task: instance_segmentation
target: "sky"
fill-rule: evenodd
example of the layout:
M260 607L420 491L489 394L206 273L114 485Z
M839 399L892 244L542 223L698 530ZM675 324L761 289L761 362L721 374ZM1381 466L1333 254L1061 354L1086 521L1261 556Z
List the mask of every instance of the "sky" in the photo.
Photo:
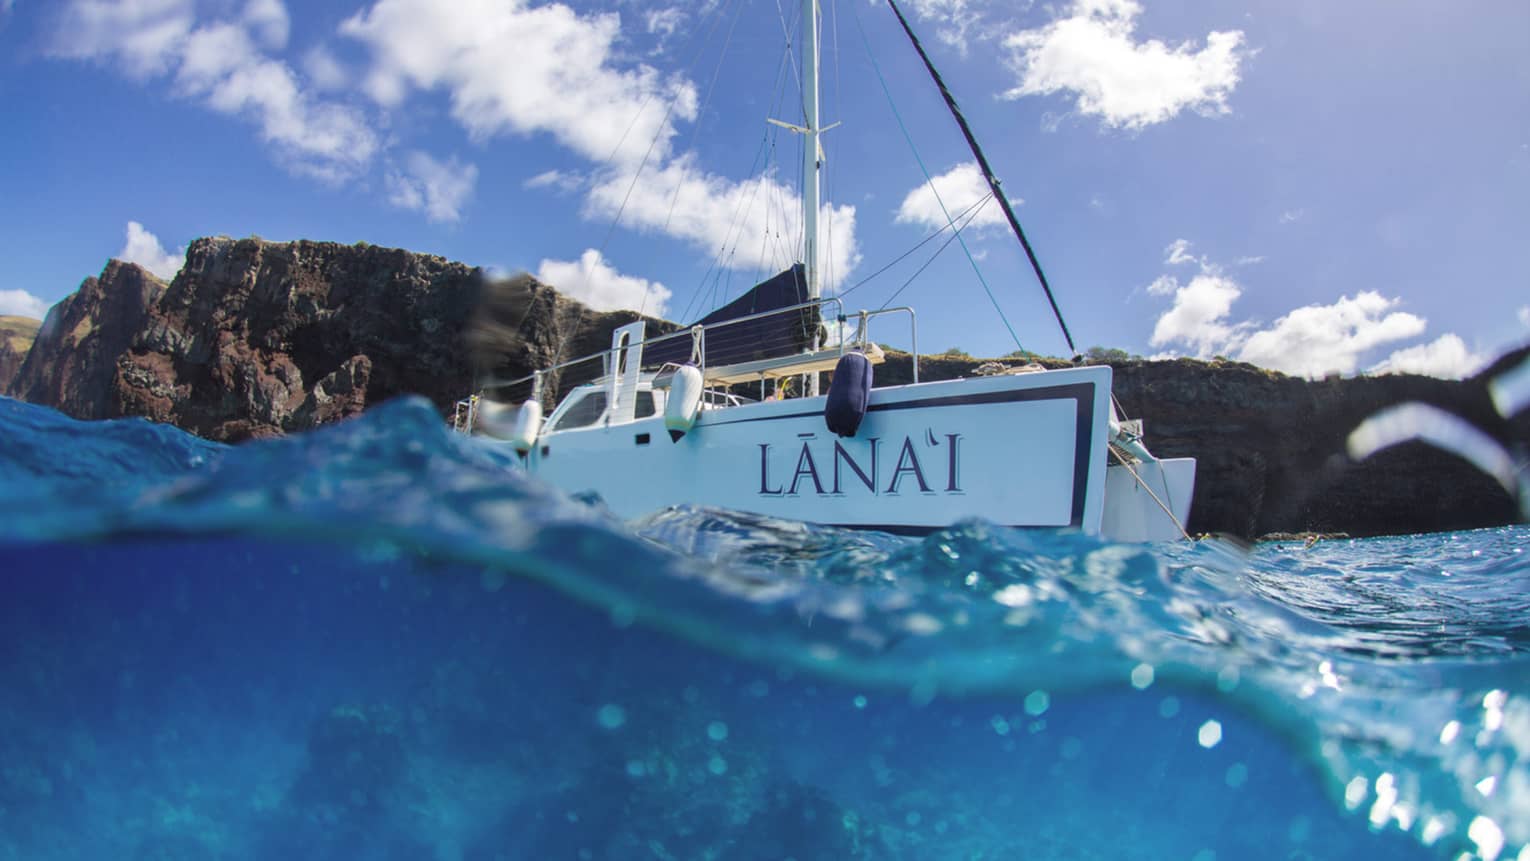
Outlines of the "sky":
M684 322L698 318L800 256L801 136L766 121L802 122L795 41L801 5L793 0L308 0L0 0L0 313L39 316L115 256L172 278L192 238L221 235L393 245L507 272L525 270L600 309L626 307ZM1097 345L1148 356L1227 357L1306 376L1401 371L1463 377L1530 336L1530 5L1520 0L1165 0L904 0L902 5L961 104L1046 272L1078 351ZM825 288L850 310L906 305L916 308L920 352L1069 354L1048 303L952 120L885 2L822 0L822 125L825 162L820 226ZM883 316L871 331L877 341L907 347L907 318Z

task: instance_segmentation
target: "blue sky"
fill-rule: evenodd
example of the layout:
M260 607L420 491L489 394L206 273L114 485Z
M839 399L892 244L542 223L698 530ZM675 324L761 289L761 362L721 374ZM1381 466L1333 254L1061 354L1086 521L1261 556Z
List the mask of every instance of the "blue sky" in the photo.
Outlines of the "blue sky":
M797 2L532 2L528 0L0 0L0 313L39 313L116 255L172 275L190 238L215 234L394 245L500 269L526 269L601 307L627 306L692 320L788 262L799 242L799 140L765 119L801 120L783 29L796 26ZM1458 376L1530 337L1530 7L1520 0L1396 3L1391 0L1210 2L907 0L904 5L965 108L1039 254L1079 348L1101 344L1148 355L1230 356L1309 376L1399 369ZM852 308L909 303L919 310L921 349L997 354L1022 346L1053 355L1067 350L1023 255L989 200L961 234L994 297L992 303L958 243L931 259L947 232L883 274L860 283L945 223L920 167L925 166L952 215L982 198L969 153L886 6L861 0L824 2L824 123L843 122L825 136L828 280ZM878 340L906 340L890 321Z

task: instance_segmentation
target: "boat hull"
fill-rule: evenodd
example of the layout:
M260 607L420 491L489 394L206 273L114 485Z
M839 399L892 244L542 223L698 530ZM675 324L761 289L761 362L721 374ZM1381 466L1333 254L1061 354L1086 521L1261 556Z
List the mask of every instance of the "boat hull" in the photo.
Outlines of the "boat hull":
M771 401L702 412L691 431L672 443L660 416L627 423L546 434L525 461L533 473L570 493L595 492L620 517L637 517L671 504L708 505L819 523L903 532L926 531L973 517L1020 527L1071 527L1098 533L1103 515L1111 372L1106 366L880 388L873 391L865 418L854 437L838 438L824 426L824 397Z
M1185 537L1184 526L1188 521L1196 473L1196 460L1192 458L1171 458L1125 465L1112 465L1106 470L1105 507L1101 528L1102 535L1115 541L1169 541Z

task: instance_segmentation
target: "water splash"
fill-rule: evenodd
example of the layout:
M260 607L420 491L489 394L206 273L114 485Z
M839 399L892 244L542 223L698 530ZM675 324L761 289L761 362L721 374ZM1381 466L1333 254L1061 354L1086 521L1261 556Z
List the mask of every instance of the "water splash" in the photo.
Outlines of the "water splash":
M999 697L1018 704L1016 720L1036 719L1066 692L1115 689L1199 692L1250 716L1285 738L1291 756L1317 765L1337 802L1380 830L1401 830L1425 845L1507 859L1530 841L1530 531L1523 527L1460 534L1243 548L1216 541L1154 547L1112 544L1069 532L1016 531L972 520L917 540L699 508L673 507L631 524L618 523L597 505L570 499L526 477L503 448L448 432L428 403L406 399L314 433L226 449L140 422L78 425L28 405L0 401L4 431L27 446L10 450L0 492L0 540L8 542L105 542L135 537L239 535L274 541L318 541L412 564L426 578L468 570L481 594L496 595L512 579L540 582L601 611L620 626L643 626L778 672L803 672L920 706L938 699ZM1196 735L1203 749L1223 744L1221 722L1207 720ZM111 492L80 494L93 475ZM70 465L51 455L67 445L76 457Z

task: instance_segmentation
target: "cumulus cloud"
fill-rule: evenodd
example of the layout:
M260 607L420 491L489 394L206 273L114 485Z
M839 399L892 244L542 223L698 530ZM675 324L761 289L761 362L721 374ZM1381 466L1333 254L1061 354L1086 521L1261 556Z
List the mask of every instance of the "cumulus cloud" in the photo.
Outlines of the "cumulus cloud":
M270 50L280 50L285 48L290 34L290 19L286 9L281 0L248 0L243 15L243 21L264 47Z
M1517 316L1520 322L1527 327L1530 327L1530 306L1524 306L1518 309Z
M1243 295L1243 287L1224 270L1203 257L1192 257L1188 240L1177 240L1166 249L1165 263L1173 265L1195 262L1200 271L1186 283L1171 274L1163 274L1145 288L1149 295L1172 298L1171 306L1156 322L1150 342L1155 347L1185 347L1201 358L1224 355L1290 374L1315 377L1331 373L1354 374L1367 351L1424 334L1426 320L1397 308L1401 301L1370 290L1342 297L1330 304L1313 304L1290 311L1266 327L1253 320L1234 321L1233 304ZM1478 360L1455 335L1446 335L1429 344L1397 351L1377 368L1444 375Z
M897 223L915 224L932 230L947 227L947 212L953 220L969 207L992 193L975 160L959 164L943 174L933 177L931 181L917 186L906 195L900 206L895 219ZM970 228L1004 226L1006 222L999 205L984 206L978 210L969 223Z
M180 249L177 253L167 252L156 235L148 231L139 222L129 221L127 225L125 244L115 257L120 260L140 265L161 279L170 280L174 278L184 263L185 248Z
M428 220L439 223L454 223L460 221L462 208L473 193L478 174L477 166L461 163L454 156L442 163L425 153L416 151L408 154L404 167L389 170L385 178L390 203L401 208L424 212Z
M118 62L133 77L144 78L167 71L174 63L181 45L192 30L194 19L194 0L71 0L63 9L51 47L54 55L75 59Z
M1147 288L1150 295L1173 295L1173 304L1156 322L1150 343L1157 348L1179 343L1192 347L1200 358L1227 353L1242 341L1248 328L1247 324L1232 324L1228 320L1232 305L1242 294L1242 288L1229 278L1214 272L1202 272L1183 285L1173 276L1163 275Z
M668 7L645 12L644 21L646 29L649 34L658 36L662 39L666 39L674 34L684 21L686 17L685 11L678 7Z
M302 88L292 68L264 52L285 45L291 23L280 0L251 0L238 18L196 26L193 0L68 0L51 49L56 56L117 64L131 76L144 79L172 73L175 92L215 111L251 121L289 169L334 182L356 175L368 164L380 145L360 112L338 102L320 100Z
M380 0L342 23L340 33L364 46L370 58L362 77L362 88L384 109L398 108L412 93L441 92L448 98L452 117L476 139L503 134L547 136L595 165L581 185L586 190L582 213L589 219L614 220L619 214L621 226L686 240L733 269L756 270L789 264L794 256L781 250L800 247L800 199L770 176L737 182L702 170L692 154L674 152L675 124L695 120L698 102L696 87L682 76L664 75L645 64L631 64L622 45L621 20L614 14L582 14L559 2L532 7L523 0L462 0L445 8L429 0ZM854 234L854 207L825 207L820 233L829 285L841 280L858 259ZM569 187L564 175L545 174L532 179L532 187Z
M620 273L606 261L597 249L586 249L577 261L542 260L537 273L538 279L554 287L562 293L583 302L595 311L632 310L655 316L663 316L672 291L660 283Z
M682 78L667 78L646 65L623 70L616 66L621 19L613 13L584 16L560 3L532 7L519 0L462 0L445 6L432 0L381 0L343 22L339 32L365 45L373 59L362 83L370 96L384 107L396 107L413 91L444 91L449 95L452 117L479 139L502 133L546 134L591 160L637 164L655 139L661 157L674 133L673 120L694 118L698 106L695 88Z
M703 172L687 157L642 173L634 184L633 175L610 174L595 180L586 199L586 215L607 220L622 212L622 223L689 241L700 251L717 255L725 267L750 272L781 269L800 258L802 225L800 196L768 174L752 180L734 181ZM855 233L856 207L823 205L820 209L818 234L822 284L830 290L839 284L860 261Z
M41 299L24 290L18 289L0 290L0 316L18 316L42 320L45 316L49 306ZM0 5L0 11L4 11L4 7Z
M1018 77L1018 84L1004 94L1006 98L1064 93L1074 96L1079 114L1099 117L1109 127L1137 130L1170 119L1187 109L1210 115L1228 112L1227 99L1239 82L1244 38L1242 31L1213 31L1207 36L1205 46L1197 51L1189 42L1172 47L1156 39L1138 42L1134 34L1142 6L1135 0L1074 0L1064 16L1040 28L1020 31L1005 38L1003 45L1010 51L1009 64Z
M1388 358L1369 369L1374 373L1403 373L1424 375L1448 379L1459 379L1470 376L1485 367L1488 362L1488 357L1477 354L1470 350L1459 336L1448 332L1431 342L1395 351Z
M1315 377L1330 373L1352 374L1357 370L1361 353L1385 344L1415 337L1425 332L1426 320L1410 313L1392 310L1401 300L1387 298L1376 291L1361 291L1353 297L1343 296L1331 305L1311 305L1296 309L1278 319L1271 328L1250 335L1239 353L1240 359L1288 373Z
M328 47L319 45L310 49L303 57L303 69L308 79L315 88L321 91L336 91L345 89L350 83L350 75L345 67Z
M934 23L936 36L940 41L955 48L965 56L968 46L968 35L978 24L979 16L967 0L911 0L907 5L921 22Z

